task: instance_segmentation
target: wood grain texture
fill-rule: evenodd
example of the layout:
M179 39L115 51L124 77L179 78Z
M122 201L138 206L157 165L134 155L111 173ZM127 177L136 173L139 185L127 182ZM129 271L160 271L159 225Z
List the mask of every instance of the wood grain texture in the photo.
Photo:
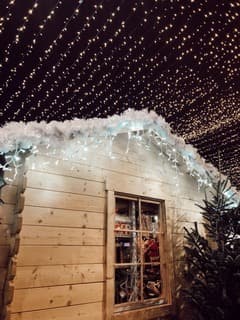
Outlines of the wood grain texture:
M150 179L138 177L135 177L117 173L109 173L107 177L107 187L106 185L107 190L113 190L117 192L123 192L135 195L150 197L160 199L170 199L174 196L173 191L170 184L156 181L153 181Z
M24 216L24 225L37 225L41 226L43 225L47 226L62 227L87 228L91 228L104 229L104 213L95 212L79 211L63 209L47 208L36 207L30 206L25 206L23 214Z
M10 235L11 229L11 225L5 224L0 224L0 245L9 245L10 243L11 233Z
M7 320L11 320L11 310L10 305L4 305L2 308L2 319Z
M87 303L96 302L103 302L103 283L89 283L91 284L86 284L68 285L52 287L35 288L27 289L16 289L14 293L14 300L11 307L12 313L16 312L29 311L43 309L49 309L53 308Z
M14 282L17 289L24 288L38 287L49 286L55 286L69 284L77 284L84 283L99 282L104 281L104 268L103 264L90 264L68 265L63 264L63 265L34 266L24 267L18 267L17 274Z
M175 198L170 200L166 199L166 205L167 207L176 209L181 210L189 210L193 212L193 214L198 213L201 211L197 206L197 204L202 204L202 201L196 201L189 198L184 198L180 196L176 196Z
M106 246L106 282L105 305L105 316L106 320L110 320L112 316L113 312L114 304L114 295L113 293L115 289L114 284L114 269L113 265L115 258L115 238L114 234L115 202L114 192L110 190L107 193L107 227L108 233L107 231Z
M7 271L6 268L0 267L0 290L2 291L5 280L6 275Z
M81 163L76 161L64 160L58 157L49 156L45 154L39 154L36 156L32 156L27 159L27 163L30 170L54 174L62 176L78 178L91 180L93 181L104 182L103 174L102 173L102 169L89 165L86 161Z
M103 307L102 302L97 302L95 303L83 304L72 306L68 306L49 309L37 311L24 312L14 313L11 316L11 320L65 320L69 319L74 320L104 320L102 311Z
M20 246L20 237L18 233L16 236L12 236L10 242L10 252L9 252L11 257L12 257L18 254Z
M79 195L70 193L65 193L53 191L35 189L27 188L25 194L26 199L24 204L29 205L42 207L53 208L66 209L71 210L75 210L100 212L104 212L105 202L104 198L100 197L96 197L83 195Z
M203 198L202 193L197 190L197 183L191 177L179 176L180 189L176 189L173 179L175 172L165 157L158 157L156 147L152 148L150 152L136 145L126 154L126 140L121 136L114 144L113 151L116 157L113 161L104 154L104 150L97 150L89 154L88 160L61 160L54 156L44 155L44 151L28 159L30 169L27 174L28 179L25 194L25 206L23 212L23 227L21 233L21 245L18 257L17 271L15 281L15 295L13 306L12 320L91 320L134 320L145 320L160 317L166 317L171 311L171 306L166 305L114 314L114 271L113 266L114 254L114 236L112 231L114 227L114 200L106 200L105 181L107 181L106 189L110 190L111 199L114 199L114 191L155 198L164 200L166 205L167 234L165 239L168 243L167 251L171 251L174 247L173 255L169 253L165 263L171 267L165 273L172 282L173 264L182 258L183 235L182 230L183 226L200 220L199 209L194 205ZM13 186L9 193L5 192L5 197L9 203L13 203L15 191ZM7 221L11 221L6 214L3 218ZM107 206L109 213L108 220L106 216Z
M14 285L13 281L7 281L3 289L4 291L3 298L4 296L3 300L3 304L6 305L10 304L13 298L14 290Z
M96 264L104 262L104 247L102 246L47 246L21 246L19 251L18 260L18 266L29 266L46 265L79 264L86 264L91 263Z
M102 246L104 243L104 234L102 229L72 228L61 227L35 226L28 226L24 225L21 232L21 245L67 245L71 246L82 245L91 245Z
M11 205L5 204L0 206L0 224L11 224L13 223L13 219L14 205Z
M168 179L176 174L166 157L159 157L157 148L155 147L151 148L151 152L145 150L141 147L132 145L128 154L125 153L126 149L126 137L122 136L123 137L118 137L114 143L113 148L115 159L111 160L104 152L101 148L93 153L89 152L89 157L87 158L87 162L80 159L74 161L66 160L59 160L57 155L55 156L48 156L44 155L44 150L33 160L35 169L40 171L82 178L85 179L90 179L94 181L103 181L105 177L112 173L116 173L125 174L129 176L141 177L171 185L172 190L177 191L173 179ZM200 192L199 192L196 180L192 177L188 175L179 176L180 187L178 191L180 192L182 196L189 196L189 186L191 186L191 190L190 197L197 198L198 200ZM58 165L54 165L57 160Z
M141 320L152 320L157 318L164 319L164 317L170 315L172 311L172 306L170 305L161 305L163 306L147 307L143 309L127 311L119 313L115 313L112 318L114 320Z
M12 225L11 231L12 235L14 235L20 232L22 227L23 218L22 214L15 214L14 217L14 221Z
M1 198L4 202L6 204L10 204L15 205L17 200L17 187L13 185L5 185L1 190Z
M18 200L15 207L15 210L14 210L16 214L19 213L21 213L23 211L25 203L25 198L24 194L20 193L18 197Z
M13 258L12 256L10 260L9 260L7 272L7 277L9 280L13 280L15 278L17 265L17 260L15 255ZM15 282L14 283L15 285Z
M0 245L0 253L1 251L0 258L0 267L6 267L7 265L8 260L8 256L10 252L10 248L9 245Z
M28 179L28 188L32 188L57 191L73 193L85 195L89 195L93 196L104 197L105 193L104 184L100 182L81 179L78 177L69 177L63 176L47 173L34 171L30 170L27 175Z

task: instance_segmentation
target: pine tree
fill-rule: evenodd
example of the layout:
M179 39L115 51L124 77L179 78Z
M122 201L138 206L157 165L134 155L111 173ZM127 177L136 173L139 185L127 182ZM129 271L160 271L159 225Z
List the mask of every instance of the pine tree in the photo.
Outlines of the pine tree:
M207 233L206 237L199 234L197 223L195 223L195 227L190 230L185 229L186 233L185 239L187 243L185 247L186 265L185 277L187 285L183 292L183 296L187 306L191 307L191 318L201 320L232 320L239 319L240 311L240 203L236 206L233 205L232 197L228 198L227 195L230 189L227 188L228 180L220 181L214 186L213 198L211 200L205 199L203 206L199 206L201 209L204 223Z

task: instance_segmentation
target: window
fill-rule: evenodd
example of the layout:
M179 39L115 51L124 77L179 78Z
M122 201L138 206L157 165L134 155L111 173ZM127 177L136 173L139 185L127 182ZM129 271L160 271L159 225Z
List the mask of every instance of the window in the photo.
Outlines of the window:
M164 203L160 201L156 201L139 197L131 197L115 194L114 232L115 251L113 255L114 259L114 311L121 311L140 308L151 305L161 305L167 303L166 284L166 266L164 254L164 242L165 228Z

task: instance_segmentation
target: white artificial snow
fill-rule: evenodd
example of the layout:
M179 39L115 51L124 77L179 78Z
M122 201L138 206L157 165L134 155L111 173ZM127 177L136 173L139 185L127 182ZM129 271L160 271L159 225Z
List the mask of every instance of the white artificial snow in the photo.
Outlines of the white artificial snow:
M0 129L0 152L3 153L13 152L17 149L21 149L37 148L42 145L49 146L54 146L58 148L66 146L63 142L71 141L79 144L78 137L84 142L84 137L88 138L114 137L123 132L134 132L138 131L153 132L157 134L159 138L166 142L185 162L188 168L191 168L191 172L194 172L198 180L205 183L209 182L209 178L216 180L219 175L218 170L212 165L204 160L193 146L185 143L183 139L171 133L171 129L169 125L163 117L159 116L153 111L148 112L147 110L136 111L132 109L129 109L121 115L116 115L106 118L82 119L66 120L62 122L54 121L48 123L44 121L39 122L9 122Z

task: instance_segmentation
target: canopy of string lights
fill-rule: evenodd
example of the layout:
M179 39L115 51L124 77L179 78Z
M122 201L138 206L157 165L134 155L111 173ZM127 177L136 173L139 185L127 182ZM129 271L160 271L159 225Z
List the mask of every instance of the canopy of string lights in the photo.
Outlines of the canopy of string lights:
M171 126L173 131L195 146L206 160L212 163L231 179L233 185L240 189L240 132L239 128L240 116L240 84L239 80L240 66L240 1L176 0L50 0L2 0L0 4L0 41L1 45L0 66L0 121L2 125L9 121L56 120L62 121L67 119L101 117L118 114L129 108L154 110L165 118Z

